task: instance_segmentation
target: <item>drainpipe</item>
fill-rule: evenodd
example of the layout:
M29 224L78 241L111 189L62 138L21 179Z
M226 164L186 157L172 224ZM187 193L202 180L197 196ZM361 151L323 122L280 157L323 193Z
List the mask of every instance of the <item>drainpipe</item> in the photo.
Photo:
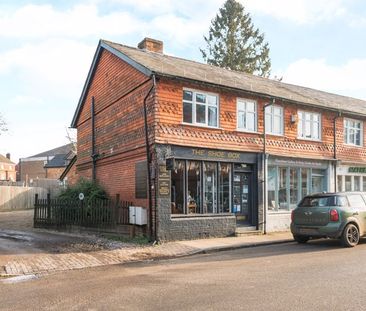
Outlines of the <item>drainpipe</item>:
M263 205L264 210L263 211L263 229L265 235L266 233L266 227L267 207L268 203L267 196L267 161L266 140L266 124L265 111L267 107L274 105L275 101L274 97L271 102L263 106L263 168L264 174L263 178L264 182Z
M334 192L337 192L337 148L336 129L336 123L337 119L341 116L341 112L339 111L337 116L334 117L333 122L333 139L334 139L333 143L334 153L333 151L334 165Z
M153 83L153 84L146 95L143 102L144 114L144 123L145 137L146 149L147 163L148 183L148 187L149 207L148 205L149 210L149 214L150 238L154 237L156 241L157 236L156 223L156 213L155 216L155 231L153 235L152 207L152 192L151 171L150 165L151 163L151 156L149 142L148 131L147 110L147 100L152 91L156 86L156 79L154 73L151 78Z
M91 153L92 163L92 181L95 182L96 180L96 163L98 156L98 154L96 154L95 145L95 101L94 96L92 96L91 107L91 121L92 133L91 131L92 139Z

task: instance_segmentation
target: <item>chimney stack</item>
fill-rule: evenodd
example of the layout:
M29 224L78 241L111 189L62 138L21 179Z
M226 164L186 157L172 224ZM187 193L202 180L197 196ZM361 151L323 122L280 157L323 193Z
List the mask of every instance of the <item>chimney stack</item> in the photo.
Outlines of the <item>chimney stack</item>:
M146 37L138 44L138 48L144 50L150 51L163 54L163 42L159 40L157 40L150 38Z
M6 156L6 158L10 160L10 153L7 153Z

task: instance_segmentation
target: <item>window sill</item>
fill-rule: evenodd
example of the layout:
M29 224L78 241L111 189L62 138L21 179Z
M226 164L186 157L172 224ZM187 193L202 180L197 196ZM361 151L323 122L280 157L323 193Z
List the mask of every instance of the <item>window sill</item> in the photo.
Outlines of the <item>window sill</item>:
M207 129L222 130L223 130L222 128L218 127L203 125L199 124L195 124L191 123L181 122L181 125L188 126L203 128Z
M253 131L241 129L237 128L236 131L242 133L257 134L263 134L257 131Z
M323 141L319 139L312 139L300 137L297 137L297 140L300 140L310 142L315 142L322 143Z
M267 137L268 136L272 136L281 137L285 137L285 135L283 134L279 134L269 133L265 133ZM262 132L261 134L263 134Z
M363 148L363 145L357 145L344 143L344 146L354 148Z

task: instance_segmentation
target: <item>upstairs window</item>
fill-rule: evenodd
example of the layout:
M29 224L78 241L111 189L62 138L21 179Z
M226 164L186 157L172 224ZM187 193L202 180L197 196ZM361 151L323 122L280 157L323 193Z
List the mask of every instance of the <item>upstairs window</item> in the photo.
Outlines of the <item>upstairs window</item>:
M255 101L248 100L242 99L238 99L237 104L237 126L238 130L250 131L253 132L257 131L257 105Z
M299 111L298 112L298 138L304 139L315 140L321 140L321 115L318 113Z
M183 90L183 122L192 124L197 125L213 127L218 127L218 95L212 94L190 90Z
M351 145L360 146L362 145L362 133L363 125L361 121L350 119L345 119L344 122L344 143L347 144Z
M266 133L277 135L283 135L284 132L283 127L284 127L283 108L280 106L274 105L270 105L265 108L265 129Z

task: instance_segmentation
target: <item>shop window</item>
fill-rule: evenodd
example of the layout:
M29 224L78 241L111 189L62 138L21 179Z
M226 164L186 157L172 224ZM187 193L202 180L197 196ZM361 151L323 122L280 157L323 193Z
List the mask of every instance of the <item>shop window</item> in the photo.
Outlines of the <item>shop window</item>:
M324 170L316 169L312 169L312 193L319 193L325 190L325 174Z
M203 169L203 176L204 196L204 200L203 213L217 213L217 163L208 162L204 162Z
M185 161L181 160L176 160L175 163L175 169L171 171L171 210L172 214L183 214L184 212L184 181L185 165Z
M299 200L298 193L299 193L298 178L298 169L296 168L290 168L290 208L295 208Z
M192 124L199 125L214 127L218 127L218 95L210 94L202 92L198 92L191 90L183 90L183 122Z
M338 175L337 178L337 190L338 192L342 192L343 191L343 187L342 183L343 181L343 177L342 175Z
M352 176L346 175L345 178L345 191L352 191Z
M351 145L360 146L362 145L362 131L363 125L361 121L350 119L344 119L344 143L347 144Z
M283 209L287 210L288 209L287 190L287 168L283 167L279 167L278 171L279 173L279 191L278 198L279 204L279 209Z
M301 168L301 197L305 197L310 192L309 190L308 179L309 173L309 169L303 168Z
M238 99L237 106L237 126L239 130L250 131L255 132L253 131L257 131L257 106L256 102L248 100L240 99Z
M277 210L276 199L277 190L276 192L277 185L277 168L275 167L268 167L268 174L267 189L268 209L271 210Z
M225 163L219 163L219 212L225 213L229 213L231 210L231 164Z
M274 105L270 105L265 108L265 129L266 133L277 135L283 135L284 131L283 130L284 119L283 118L283 108L280 106Z
M366 176L361 177L363 178L363 191L366 192Z
M187 209L188 213L199 213L201 210L201 163L197 161L187 161Z
M299 111L298 114L298 137L304 139L316 140L320 140L321 138L321 115L318 113Z
M361 176L354 176L354 182L353 191L361 191L361 184L360 186L361 180Z

